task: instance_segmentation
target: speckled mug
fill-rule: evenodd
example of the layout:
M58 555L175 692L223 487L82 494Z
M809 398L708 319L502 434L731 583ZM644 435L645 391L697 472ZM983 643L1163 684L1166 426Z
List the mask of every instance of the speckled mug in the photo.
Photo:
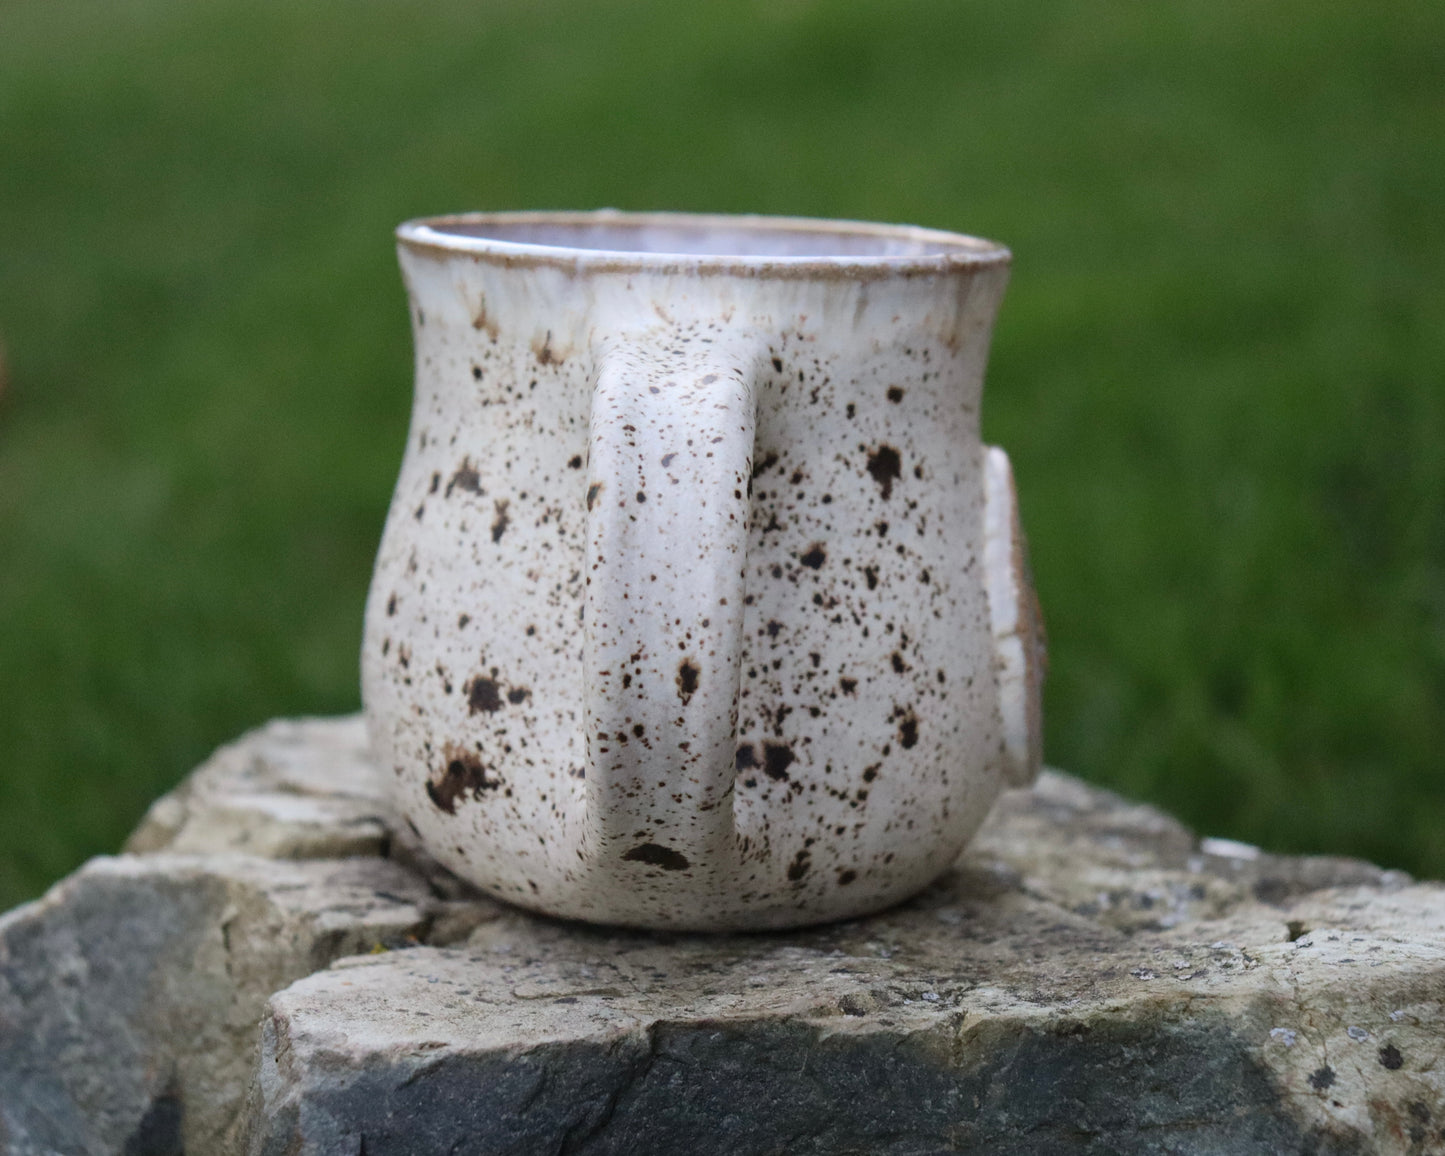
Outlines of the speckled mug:
M1009 251L988 241L924 229L810 220L602 212L467 215L404 223L397 233L414 326L417 384L411 429L371 588L363 649L363 692L375 752L394 773L394 805L440 862L495 896L555 916L640 927L708 930L779 928L859 915L908 897L949 867L1005 785L1027 785L1039 767L1042 640L1006 455L979 442L979 399L990 333L1008 273Z

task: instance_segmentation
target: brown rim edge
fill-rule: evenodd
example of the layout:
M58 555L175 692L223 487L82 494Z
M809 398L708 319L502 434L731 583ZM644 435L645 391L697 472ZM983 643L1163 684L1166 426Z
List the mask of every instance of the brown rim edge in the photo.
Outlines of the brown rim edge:
M1006 246L978 237L908 225L782 216L620 211L607 209L590 211L473 212L409 219L394 231L398 243L420 253L465 256L508 268L549 267L577 273L679 273L810 279L869 279L936 275L1010 265L1013 256ZM654 224L683 229L727 228L759 232L799 232L845 236L869 236L938 246L941 251L919 256L747 256L585 249L440 233L450 225L483 226L490 224L507 225L545 224L638 227Z

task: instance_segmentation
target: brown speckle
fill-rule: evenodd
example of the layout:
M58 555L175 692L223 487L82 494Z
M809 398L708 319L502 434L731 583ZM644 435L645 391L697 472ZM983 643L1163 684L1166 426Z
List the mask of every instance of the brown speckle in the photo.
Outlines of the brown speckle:
M494 713L502 708L503 702L499 685L495 679L483 676L477 676L468 682L463 689L467 695L469 712L474 715L481 712Z
M879 486L882 498L886 500L890 498L894 481L901 477L901 457L897 449L885 444L869 452L867 458L867 471Z
M589 512L593 507L596 499L602 488L602 482L591 483L587 491L586 500L586 505Z
M485 299L478 303L472 322L473 328L479 331L485 331L495 342L499 331L495 322L489 316L486 309Z
M494 502L495 518L491 526L491 538L494 543L499 542L511 522L508 515L509 500L499 499Z
M514 687L509 689L506 696L509 703L514 705L518 705L526 701L530 696L530 689L523 687Z
M787 878L793 882L800 882L804 879L811 867L810 858L810 852L806 847L799 850L787 869Z
M671 452L662 456L661 461L661 465L665 468L670 466L677 456L677 452Z
M910 709L899 722L898 735L900 744L903 748L908 749L916 745L918 737L918 721L914 712Z
M445 491L445 496L449 498L454 489L461 489L476 494L481 494L480 475L468 458L464 458L449 481Z
M771 363L775 371L779 373L783 372L783 366L780 358L776 357L772 357Z
M471 622L471 615L463 613L458 617L458 628L463 629Z
M392 593L387 601L385 613L389 617L394 616L397 608L398 601L396 593Z
M889 401L895 404L901 403L904 393L903 388L896 386L890 386L886 392L886 396Z
M581 469L584 463L582 455L578 454L573 456L568 462L568 467L572 469Z
M894 672L900 674L905 673L912 668L907 664L900 651L894 651L890 657L891 666Z
M795 756L791 748L781 743L765 742L763 768L768 777L776 781L789 781L788 767L795 761Z
M685 658L679 665L676 681L679 691L679 695L684 704L688 703L698 686L700 677L700 669L693 659Z
M537 362L543 366L562 363L565 359L557 354L551 346L552 334L549 329L540 342L534 339L532 346Z
M448 814L455 814L458 800L468 793L478 799L484 792L497 789L502 780L488 777L487 770L476 753L449 746L444 753L445 762L439 776L428 780L425 789L433 804Z
M814 543L806 553L800 556L799 560L803 565L816 570L823 565L827 557L826 551L822 543Z
M852 678L844 678L839 679L839 686L843 693L851 695L856 693L857 685L857 680Z
M639 862L669 870L686 870L690 865L688 859L677 850L654 843L645 843L632 848L621 856L624 861Z
M839 886L845 886L852 883L856 879L857 875L856 871L851 869L844 869L838 873L837 879Z
M870 591L876 589L878 582L878 568L875 566L866 566L864 570L865 579L867 587Z

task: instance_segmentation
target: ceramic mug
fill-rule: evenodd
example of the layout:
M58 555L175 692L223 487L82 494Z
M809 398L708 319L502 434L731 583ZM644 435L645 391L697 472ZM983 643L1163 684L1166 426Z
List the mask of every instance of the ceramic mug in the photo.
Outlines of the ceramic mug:
M794 219L602 212L463 215L404 223L396 234L414 325L416 388L410 433L369 596L363 651L363 694L375 751L393 777L395 807L434 857L490 894L541 912L596 922L673 929L778 928L861 914L913 894L950 865L1005 785L1027 785L1039 767L1042 642L1007 457L978 436L982 370L1011 255L990 241L916 228Z

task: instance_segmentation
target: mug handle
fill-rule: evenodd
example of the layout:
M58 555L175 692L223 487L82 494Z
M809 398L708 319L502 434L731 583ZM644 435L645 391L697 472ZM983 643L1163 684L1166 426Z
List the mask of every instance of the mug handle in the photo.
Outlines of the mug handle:
M682 343L671 330L658 337L611 338L599 349L591 415L588 480L583 654L587 748L587 840L592 854L678 871L713 861L734 841L733 805L751 472L756 420L756 357L714 332L711 340Z
M1027 544L1019 519L1017 497L1010 460L999 447L984 446L984 572L993 640L995 677L1002 725L1002 758L1005 782L1011 787L1027 787L1035 781L1042 762L1042 686L1047 664L1045 628L1028 561Z

